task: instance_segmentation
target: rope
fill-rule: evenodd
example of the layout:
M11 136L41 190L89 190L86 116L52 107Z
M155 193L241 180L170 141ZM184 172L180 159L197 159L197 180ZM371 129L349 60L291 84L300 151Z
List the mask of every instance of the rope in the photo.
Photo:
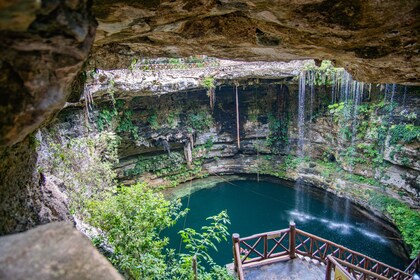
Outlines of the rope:
M287 205L293 208L295 206L275 198L274 197L263 194L256 191L250 190L248 188L244 188L225 179L221 176L215 173L211 173L210 175L216 176L225 182L231 185L241 188L241 189L255 194L265 198L270 199L277 202L281 202L282 204ZM375 233L377 236L385 239L394 240L403 240L402 238L392 237L381 235ZM303 224L298 227L303 229L307 227L310 225L303 225Z
M190 186L188 198L187 203L187 208L186 206L187 210L189 207L191 194L192 184L192 180L193 180L191 176L190 181ZM185 216L185 217L182 230L185 230L187 220L188 212L187 212ZM178 253L179 254L181 253L182 243L182 239L181 237L180 241Z

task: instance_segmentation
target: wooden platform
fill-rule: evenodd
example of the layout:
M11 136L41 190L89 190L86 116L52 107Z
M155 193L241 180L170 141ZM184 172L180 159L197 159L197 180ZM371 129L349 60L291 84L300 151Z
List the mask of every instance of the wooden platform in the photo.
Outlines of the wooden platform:
M290 280L294 279L311 280L324 280L325 278L326 268L324 264L320 263L316 263L311 260L306 260L302 257L298 257L294 259L283 258L283 260L277 260L274 262L260 263L249 266L244 266L243 268L245 280L275 280L279 279ZM226 266L232 270L233 270L233 264Z

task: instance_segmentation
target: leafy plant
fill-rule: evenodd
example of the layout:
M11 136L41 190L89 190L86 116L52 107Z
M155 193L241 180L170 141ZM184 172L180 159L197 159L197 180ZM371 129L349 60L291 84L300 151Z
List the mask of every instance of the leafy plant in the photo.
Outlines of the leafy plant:
M207 220L211 220L211 224L208 226L204 226L201 228L202 232L199 232L193 229L189 228L184 229L179 232L182 238L183 243L186 243L185 248L188 250L189 254L187 255L182 254L181 257L184 258L187 256L197 256L198 263L206 262L211 265L215 264L211 257L208 253L209 247L217 251L217 248L214 242L217 241L219 244L222 240L227 241L228 231L227 224L230 224L230 221L226 211L222 211L217 215L207 218Z
M194 130L198 132L201 132L213 125L213 120L211 115L204 111L200 111L198 112L192 112L187 115L186 125L194 129Z
M273 114L269 114L268 116L269 128L269 134L267 138L266 145L271 148L272 152L276 154L278 154L284 146L285 147L288 143L288 134L289 120L289 116L288 116L283 120L276 118Z
M418 211L411 209L405 204L393 198L371 191L368 192L369 198L369 202L374 206L382 211L387 213L391 216L401 233L405 243L409 245L411 249L411 257L415 258L420 250L420 231L418 230L420 227L420 214Z
M110 196L104 200L94 200L89 203L90 221L93 225L101 229L103 234L97 238L97 243L107 243L113 248L113 254L109 257L111 262L123 272L127 278L138 279L189 279L193 278L192 263L193 255L197 256L198 262L198 279L231 279L226 270L215 264L207 252L211 249L217 249L216 243L226 239L228 233L226 225L230 223L226 211L207 219L212 221L210 225L202 227L202 233L189 228L180 231L188 253L180 254L175 254L174 250L163 249L168 243L168 238L160 237L160 232L164 229L175 224L178 219L187 213L187 209L181 212L179 200L171 202L165 200L162 194L156 193L145 185L139 183L129 187L123 186L118 189L116 195ZM205 263L211 266L210 271L206 271L203 265Z
M117 120L117 118L116 118L118 114L116 110L114 110L104 109L99 112L96 122L98 130L101 132L111 127L113 123L113 122Z
M214 89L215 87L215 79L213 77L209 76L205 77L202 81L202 83L203 87L207 89L208 90Z
M127 109L126 110L125 109L120 117L116 131L117 133L126 132L130 133L134 140L137 140L139 136L138 135L138 128L132 121L133 110Z
M118 155L117 151L120 141L120 137L111 132L102 132L94 137L82 137L69 140L59 136L43 133L43 140L40 148L42 151L40 154L39 164L44 172L52 175L63 180L66 194L69 198L71 213L76 214L83 213L87 199L95 197L100 198L114 185L114 180L116 176L113 166L118 160Z
M149 125L150 123L151 128L155 130L159 128L158 117L156 113L157 112L151 112L153 113L149 116L148 121Z
M399 125L395 125L391 126L390 131L390 141L389 139L390 144L396 144L399 142L407 143L411 143L415 141L420 139L420 127L412 124L397 124Z
M100 237L102 242L109 243L112 247L114 252L110 258L111 262L131 278L138 279L158 279L165 275L166 267L164 258L162 254L162 250L168 243L168 239L159 237L160 231L174 224L185 212L179 212L181 205L179 201L175 202L170 202L164 199L162 194L155 193L144 184L139 183L129 187L121 186L117 191L117 195L111 196L104 200L94 200L89 202L88 208L91 215L89 222L96 227L100 228L104 234Z

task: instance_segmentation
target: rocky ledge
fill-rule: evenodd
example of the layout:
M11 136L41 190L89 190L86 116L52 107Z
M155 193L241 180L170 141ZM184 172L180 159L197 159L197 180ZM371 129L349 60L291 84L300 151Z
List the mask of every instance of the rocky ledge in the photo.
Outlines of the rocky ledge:
M252 61L286 61L312 58L334 60L337 66L345 67L356 79L363 81L387 83L418 83L420 60L418 54L419 38L418 33L419 19L418 15L419 9L418 2L413 0L405 1L387 0L383 1L309 0L284 0L272 1L238 0L231 1L219 0L132 1L120 0L114 1L100 0L94 2L93 11L99 23L91 60L96 67L107 69L125 68L129 66L133 57L181 57L196 54L204 54L216 57Z
M155 96L170 93L198 90L205 88L205 80L209 79L210 84L208 86L215 87L222 84L235 84L240 85L252 83L259 83L260 80L282 79L296 77L303 68L307 65L314 65L314 60L299 60L288 62L239 62L227 60L212 59L213 63L208 66L187 68L195 65L183 64L145 64L135 63L128 69L105 70L97 69L90 72L85 88L85 97L91 97L96 100L114 98L129 99L138 96ZM70 103L66 106L74 105Z

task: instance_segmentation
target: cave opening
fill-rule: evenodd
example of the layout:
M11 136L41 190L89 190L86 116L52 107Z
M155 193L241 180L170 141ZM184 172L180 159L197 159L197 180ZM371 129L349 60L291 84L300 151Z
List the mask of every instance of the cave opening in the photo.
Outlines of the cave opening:
M360 210L373 215L400 241L399 254L384 260L403 269L420 251L419 177L419 115L418 4L414 1L399 2L391 1L238 1L188 0L160 1L77 1L22 1L0 6L0 87L3 91L0 104L0 235L0 277L10 278L69 279L113 279L232 278L222 266L225 262L213 262L213 255L206 254L225 237L233 242L234 269L241 280L242 269L259 258L268 260L273 252L255 253L244 236L255 232L230 232L228 212L212 213L205 229L182 227L183 251L167 250L166 241L160 234L165 229L188 219L190 215L177 201L169 201L163 196L175 188L190 193L190 181L204 177L244 174L258 180L241 192L266 184L266 176L292 182L294 197L303 198L313 189L324 189L326 197L335 196L323 204L332 204L329 215L346 208L351 215ZM275 230L259 237L265 245L272 242L285 249L290 259L305 256L327 265L326 270L343 265L362 266L378 273L403 273L356 254L354 258L326 243L313 252L321 240L307 236L308 244L303 241L298 216L294 216L295 223L261 230ZM102 256L79 236L84 233L101 252ZM219 200L214 197L202 199L201 206ZM333 240L344 233L330 233L323 237ZM408 273L420 268L415 260ZM274 198L275 189L266 194ZM103 255L115 266L110 266Z

